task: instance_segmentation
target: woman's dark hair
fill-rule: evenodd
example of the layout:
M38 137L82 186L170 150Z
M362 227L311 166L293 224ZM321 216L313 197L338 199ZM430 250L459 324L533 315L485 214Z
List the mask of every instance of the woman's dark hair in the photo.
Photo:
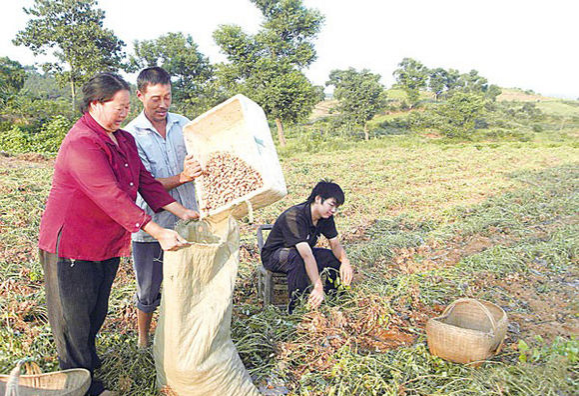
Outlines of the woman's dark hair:
M105 72L96 75L90 78L84 85L82 89L83 97L81 107L81 112L84 113L88 111L91 102L96 101L102 103L111 100L116 93L122 90L130 91L130 86L122 77L117 74L109 72Z
M163 84L161 85L171 84L171 77L169 73L164 69L160 67L157 66L144 69L140 72L137 78L137 89L144 93L148 85L152 85Z
M314 202L316 197L319 196L321 197L323 201L330 198L334 198L338 206L342 205L345 201L345 196L343 191L338 184L334 183L330 180L322 180L316 184L306 202L310 204Z

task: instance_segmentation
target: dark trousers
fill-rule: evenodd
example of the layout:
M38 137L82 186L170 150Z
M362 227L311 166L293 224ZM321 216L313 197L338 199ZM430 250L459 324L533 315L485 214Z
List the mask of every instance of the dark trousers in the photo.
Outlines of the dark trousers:
M297 301L301 296L310 284L310 280L307 274L304 261L296 248L284 248L276 251L271 255L267 263L263 264L265 268L274 272L281 272L287 274L288 282L288 290L290 299L289 310L291 314ZM331 250L323 248L313 248L312 251L317 263L318 270L321 274L324 269L328 268L324 289L326 294L336 290L336 280L339 274L340 262L334 255Z
M95 369L101 367L101 362L97 354L95 345L96 335L100 329L106 317L108 309L108 301L113 281L116 275L120 261L119 257L101 261L91 261L71 260L40 250L40 258L44 268L46 299L49 322L51 326L57 349L61 369L80 368L86 368L93 374ZM93 379L88 395L99 395L104 389L102 382Z
M163 278L163 251L159 242L132 242L133 262L133 266L137 282L137 291L135 297L136 305L138 309L146 313L152 313L160 305L161 295L160 291Z

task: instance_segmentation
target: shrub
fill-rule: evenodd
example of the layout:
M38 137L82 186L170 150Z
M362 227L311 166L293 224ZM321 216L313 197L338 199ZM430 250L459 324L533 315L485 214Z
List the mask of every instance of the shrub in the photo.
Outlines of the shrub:
M378 126L378 130L374 131L376 135L396 135L408 133L410 131L411 125L409 117L397 117L392 119L383 121Z
M58 115L49 122L44 124L38 134L34 137L32 147L33 151L40 152L57 153L61 143L72 124L67 118L61 115Z
M0 132L0 151L4 151L14 153L22 153L31 151L31 141L30 136L26 133L18 126L14 126L9 130Z
M475 120L474 129L487 129L489 126L489 122L484 118L478 118L476 119Z
M61 115L58 115L48 122L43 124L39 132L33 135L20 126L13 125L11 129L4 131L0 131L0 151L5 151L13 153L25 153L32 152L53 153L57 152L64 137L70 128L72 124L67 118Z
M535 124L532 126L532 130L535 132L541 132L543 131L543 127L539 124Z

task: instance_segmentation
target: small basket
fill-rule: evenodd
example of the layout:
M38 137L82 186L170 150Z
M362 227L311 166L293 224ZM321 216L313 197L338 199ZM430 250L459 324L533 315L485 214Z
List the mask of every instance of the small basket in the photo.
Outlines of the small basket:
M499 353L507 331L508 321L506 314L500 307L490 302L467 298L463 298L454 302L447 307L441 316L429 320L426 325L427 340L429 349L432 354L456 363L469 363L478 362L477 366L490 357Z
M0 395L7 396L84 396L90 387L91 380L90 371L80 368L42 374L32 375L20 375L20 368L24 361L20 361L15 368L11 371L10 375L0 375Z

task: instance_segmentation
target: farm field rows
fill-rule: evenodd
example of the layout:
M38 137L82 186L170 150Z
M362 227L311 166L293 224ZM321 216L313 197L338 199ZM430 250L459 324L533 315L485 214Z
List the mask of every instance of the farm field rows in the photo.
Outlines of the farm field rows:
M429 139L413 136L398 136L354 144L350 149L317 154L293 153L281 157L289 193L281 202L256 212L254 225L241 221L241 258L231 335L248 370L262 389L300 395L465 394L573 394L579 389L578 366L578 269L579 157L577 147L567 141L542 143L534 142L462 143L441 145ZM259 263L255 233L258 224L271 223L282 210L305 199L312 186L322 178L330 178L344 186L347 201L335 218L356 271L353 287L348 293L323 305L318 311L297 310L291 317L274 307L263 310L256 292L255 270ZM51 181L53 160L35 154L0 158L0 372L7 373L18 358L32 357L44 371L56 370L58 366L44 307L43 275L36 256L38 226ZM477 369L448 363L428 353L424 328L427 319L440 313L447 304L460 297L475 297L495 302L505 309L511 322L503 352ZM109 316L99 337L99 349L105 359L100 373L110 387L125 395L156 395L154 364L150 353L136 350L136 313L132 301L135 288L131 262L124 259L114 285Z

